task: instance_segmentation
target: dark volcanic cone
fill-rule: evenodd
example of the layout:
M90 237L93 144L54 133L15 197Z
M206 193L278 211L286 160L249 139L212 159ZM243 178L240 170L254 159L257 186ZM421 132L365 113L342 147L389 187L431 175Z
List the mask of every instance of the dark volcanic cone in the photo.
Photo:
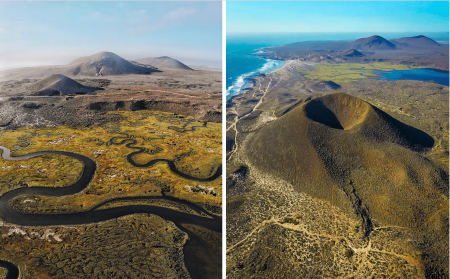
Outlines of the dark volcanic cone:
M141 64L149 65L154 66L158 68L170 68L177 69L190 70L194 70L181 62L175 59L171 58L167 56L163 56L161 57L152 57L133 60L132 62L134 61Z
M357 214L363 221L367 236L372 231L373 223L409 227L413 228L421 225L441 207L448 203L448 173L420 154L433 146L434 140L427 134L415 128L398 121L382 111L358 98L342 93L335 93L314 99L303 104L271 123L263 127L255 133L244 150L254 165L262 170L291 183L300 191L331 202L350 214Z
M349 49L341 53L345 56L350 57L361 57L365 55L360 52L354 49Z
M320 81L310 85L310 88L315 91L321 91L336 90L342 87L338 84L332 81Z
M396 45L382 37L377 35L373 36L359 39L353 42L353 48L359 50L368 50L372 51L383 50L391 50L396 49Z
M77 77L84 76L88 77L114 75L133 74L141 74L145 75L160 71L151 66L141 65L135 65L115 54L110 52L101 52L93 55L79 58L66 65L56 66L46 66L14 69L6 71L0 72L0 78L7 80L18 79L42 79L54 74L59 74L71 77Z
M103 90L99 88L85 86L63 75L58 74L54 74L49 77L35 83L34 83L27 88L35 93L33 95L44 96L55 96L59 95L80 94L88 94L98 90Z
M421 35L418 36L410 37L399 38L401 39L390 40L396 44L413 48L425 48L430 47L439 46L440 44L433 40L425 36Z
M149 74L152 72L157 71L153 68L148 68L132 64L132 63L111 52L101 52L96 54L89 56L79 58L73 61L66 66L63 72L68 75L79 76L77 75L86 76L100 76L111 75L134 74Z

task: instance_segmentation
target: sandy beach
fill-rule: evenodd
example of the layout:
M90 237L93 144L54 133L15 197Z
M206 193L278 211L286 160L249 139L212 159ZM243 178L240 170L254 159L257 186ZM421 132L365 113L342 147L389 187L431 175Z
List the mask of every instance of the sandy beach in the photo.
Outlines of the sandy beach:
M284 64L283 66L272 71L270 72L272 73L282 70L286 68L296 62L296 60L284 60Z

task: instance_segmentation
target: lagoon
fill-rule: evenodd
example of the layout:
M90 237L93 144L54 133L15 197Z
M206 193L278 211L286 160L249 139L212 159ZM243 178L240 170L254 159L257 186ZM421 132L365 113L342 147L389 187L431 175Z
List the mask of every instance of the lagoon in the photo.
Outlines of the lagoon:
M377 79L382 80L388 80L392 81L397 80L414 80L434 82L443 85L449 86L449 72L438 70L426 68L420 68L422 69L404 70L382 71L378 70L374 70L375 74L379 75Z

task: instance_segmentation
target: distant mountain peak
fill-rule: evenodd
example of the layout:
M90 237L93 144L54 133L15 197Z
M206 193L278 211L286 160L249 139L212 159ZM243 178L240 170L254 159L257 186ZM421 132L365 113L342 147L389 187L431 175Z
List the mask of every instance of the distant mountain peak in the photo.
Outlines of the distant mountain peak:
M374 35L366 38L361 38L353 42L354 49L361 50L372 50L370 51L379 50L388 50L395 49L396 45L393 43L378 35Z
M146 65L150 65L159 68L168 68L177 69L190 70L194 70L183 63L173 58L166 56L162 56L160 57L150 57L138 59L133 60L134 62Z
M138 66L133 64L114 53L106 51L102 51L93 55L82 57L73 61L68 65L77 65L69 75L76 75L97 76L110 75L133 74L144 74L149 73L156 70Z
M401 45L401 46L413 48L423 48L428 47L439 46L440 44L432 39L426 36L422 35L418 35L418 36L409 37L405 37L397 39L391 40L394 42Z

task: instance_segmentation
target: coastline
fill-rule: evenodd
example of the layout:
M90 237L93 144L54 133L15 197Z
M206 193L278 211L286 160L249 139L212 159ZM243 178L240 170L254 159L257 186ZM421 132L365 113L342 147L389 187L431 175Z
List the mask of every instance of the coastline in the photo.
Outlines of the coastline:
M254 84L254 79L261 75L272 73L277 71L277 70L285 68L287 61L289 61L288 66L295 60L286 60L279 59L265 58L261 57L260 59L266 60L266 63L261 67L250 72L242 74L238 77L236 79L231 86L228 87L226 91L226 99L228 100L243 93L246 90L250 89ZM280 62L284 64L276 65Z
M295 63L296 60L281 60L284 61L284 64L280 67L269 72L270 73L274 73L282 70L286 68Z

